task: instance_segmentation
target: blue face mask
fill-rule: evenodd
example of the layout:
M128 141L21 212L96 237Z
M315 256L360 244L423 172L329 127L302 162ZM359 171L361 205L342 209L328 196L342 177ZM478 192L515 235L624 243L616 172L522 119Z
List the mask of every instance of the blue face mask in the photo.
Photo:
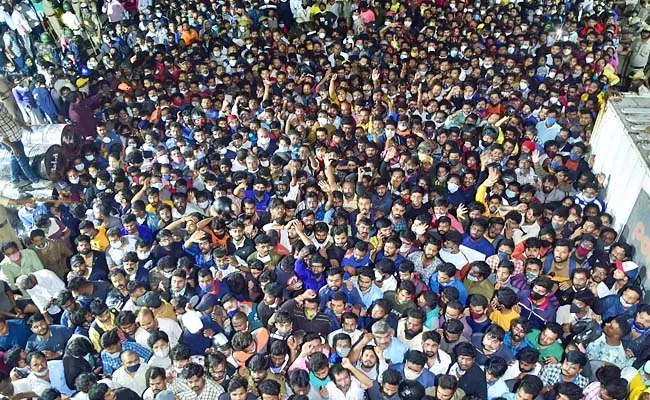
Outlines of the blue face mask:
M234 317L235 314L238 314L236 313L240 311L236 309L235 310L229 311L227 313L228 317L230 318Z
M555 124L556 121L555 118L551 117L547 117L546 120L546 124L547 126L551 126Z
M580 155L576 154L578 153L571 152L569 155L571 160L576 161L580 158Z
M140 365L139 363L134 365L126 367L127 371L132 373L137 372L140 367Z
M561 166L561 162L555 160L553 161L552 161L550 165L552 169L556 170Z

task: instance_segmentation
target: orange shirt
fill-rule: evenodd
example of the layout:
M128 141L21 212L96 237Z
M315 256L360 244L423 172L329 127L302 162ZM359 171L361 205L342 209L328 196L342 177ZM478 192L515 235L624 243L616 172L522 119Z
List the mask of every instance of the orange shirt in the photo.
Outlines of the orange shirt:
M181 35L181 39L184 41L187 46L191 45L192 43L200 41L199 36L196 30L195 30L191 28L186 31L183 31Z

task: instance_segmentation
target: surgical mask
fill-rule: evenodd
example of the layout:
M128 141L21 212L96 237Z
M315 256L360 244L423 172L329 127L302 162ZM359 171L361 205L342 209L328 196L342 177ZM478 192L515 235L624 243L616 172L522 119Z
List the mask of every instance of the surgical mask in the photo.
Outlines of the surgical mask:
M547 117L545 121L547 126L551 126L554 125L556 121L554 117Z
M126 367L127 371L132 373L137 372L140 367L140 365L139 363L134 365Z
M447 184L447 188L449 192L453 194L454 193L458 191L460 187L459 186L458 184L452 182L448 182Z
M470 275L468 273L467 278L468 280L472 282L478 282L478 278L476 276Z
M206 201L199 202L198 205L200 208L204 209L208 207L210 203L207 199Z
M49 368L46 368L40 371L36 371L32 370L32 372L35 376L40 377L45 377L49 372Z
M263 147L267 147L270 143L270 138L268 137L263 137L265 138L259 137L257 141L257 144Z
M348 356L350 352L350 347L336 347L336 350L337 354L344 358Z
M163 358L168 356L170 349L168 346L158 350L153 350L154 354L159 357Z
M511 190L507 189L506 188L505 193L506 197L511 198L512 198L516 197L517 193Z
M207 285L203 284L199 284L199 287L205 292L212 292L215 286L215 283L213 282Z
M140 260L144 260L148 259L151 253L151 251L147 251L149 252L137 252L138 259Z
M106 189L106 185L104 184L96 184L96 186L97 190L102 191Z
M592 63L594 60L594 58L592 57L586 57L585 62L588 64Z
M120 241L116 241L118 242L110 242L110 247L114 249L120 249L122 246L122 242Z
M519 88L523 91L527 90L528 88L528 83L526 82L520 82L519 84Z
M569 155L570 159L574 161L577 161L580 157L580 155L576 153L572 152L570 152Z
M74 177L76 178L69 178L70 183L73 184L78 184L80 180L79 177Z
M324 126L328 124L328 119L326 118L320 117L317 119L320 126Z
M526 278L528 282L531 282L538 277L538 274L536 273L535 273L530 272L526 273Z
M630 303L629 303L624 300L622 296L619 299L622 306L627 309L633 306L635 305Z
M263 167L269 167L270 163L270 161L268 160L262 160L264 161L260 161L260 165Z
M161 189L162 191L163 185L161 182L157 182L152 184L151 183L151 187L155 188L160 191Z
M75 168L75 170L79 171L79 172L84 170L85 167L84 164L76 164L74 168Z
M404 370L404 375L407 380L415 380L422 374L414 372L411 370L405 367Z

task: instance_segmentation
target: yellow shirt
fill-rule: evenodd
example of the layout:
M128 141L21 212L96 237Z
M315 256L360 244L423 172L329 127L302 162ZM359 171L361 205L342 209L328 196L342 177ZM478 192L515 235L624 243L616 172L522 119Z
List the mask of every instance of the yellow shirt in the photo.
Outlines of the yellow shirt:
M175 321L177 320L177 316L172 305L166 301L162 300L162 305L158 308L153 310L154 315L158 318L167 318Z
M107 249L109 245L109 241L106 235L106 227L101 226L97 229L98 233L92 238L90 242L92 250L103 252Z
M157 213L157 208L152 205L148 203L145 208L146 211L152 213ZM174 207L174 205L172 201L170 200L161 200L161 203L169 205L170 207Z
M499 310L496 310L489 314L489 319L495 324L501 326L506 332L510 330L511 324L514 320L520 317L520 315L514 311L510 310L509 312L505 313Z

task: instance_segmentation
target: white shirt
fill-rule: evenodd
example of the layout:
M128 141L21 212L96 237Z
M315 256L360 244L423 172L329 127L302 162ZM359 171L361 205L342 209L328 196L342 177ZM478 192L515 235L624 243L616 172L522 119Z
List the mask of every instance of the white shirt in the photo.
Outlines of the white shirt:
M117 387L125 387L132 390L141 396L148 387L146 380L146 373L149 368L149 365L145 363L141 363L137 372L132 377L123 366L115 371L112 378Z
M328 400L364 400L365 394L365 390L361 386L359 382L355 377L352 376L350 377L351 383L350 387L347 393L343 393L335 384L333 381L328 382L325 387L329 395Z
M65 289L65 283L53 272L47 269L44 269L31 273L36 277L37 283L34 287L26 291L29 295L39 310L43 313L47 312L46 308L56 294L58 292ZM58 308L56 305L50 308ZM57 311L52 310L54 314Z
M438 348L437 357L435 359L435 363L428 369L435 375L446 374L448 369L452 362L450 355L444 351Z
M136 250L136 246L137 238L131 235L126 235L121 238L123 245L119 248L114 248L110 245L106 250L107 260L109 264L121 265L123 258L127 252L134 251Z
M519 366L519 361L515 359L509 366L502 378L504 381L508 381L508 380L517 378L521 373ZM541 369L541 365L538 361L535 365L534 369L527 374L538 376Z
M179 342L182 331L178 323L168 318L157 317L158 324L158 328L167 334L169 338L169 343L172 348L176 346ZM147 342L149 337L151 334L147 331L141 327L139 327L135 334L135 339L137 343L145 347L150 348Z
M327 338L329 344L332 348L334 346L333 339L336 334L340 333L344 333L348 334L351 338L351 342L353 345L358 342L360 338L362 333L360 330L356 329L351 333L345 331L341 328L339 329L334 331L329 334Z

